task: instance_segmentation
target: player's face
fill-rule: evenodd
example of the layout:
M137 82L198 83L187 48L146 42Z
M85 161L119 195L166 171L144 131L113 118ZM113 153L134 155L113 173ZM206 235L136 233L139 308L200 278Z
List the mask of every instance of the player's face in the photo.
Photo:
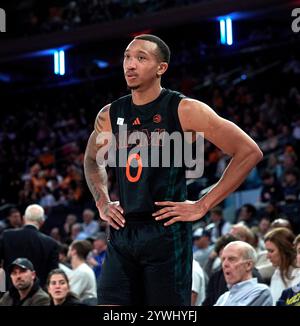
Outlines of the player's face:
M138 89L146 89L155 83L155 82L159 76L159 74L162 70L162 65L168 65L165 63L161 63L158 56L157 47L155 43L149 41L141 40L133 40L127 47L124 53L124 59L123 64L124 74L127 84L128 88L133 90Z

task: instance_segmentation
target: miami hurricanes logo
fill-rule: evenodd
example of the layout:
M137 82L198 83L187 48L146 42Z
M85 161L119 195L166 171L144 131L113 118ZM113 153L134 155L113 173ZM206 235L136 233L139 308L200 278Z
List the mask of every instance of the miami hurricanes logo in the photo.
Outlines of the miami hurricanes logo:
M160 123L162 120L162 118L160 114L157 114L153 116L153 122L156 123Z

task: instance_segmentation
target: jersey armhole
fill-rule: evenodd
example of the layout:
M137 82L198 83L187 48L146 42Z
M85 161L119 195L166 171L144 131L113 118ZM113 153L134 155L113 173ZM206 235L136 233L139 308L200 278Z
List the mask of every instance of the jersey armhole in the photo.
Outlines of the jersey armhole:
M171 102L170 100L170 105L172 109L172 114L176 127L176 129L183 133L183 130L180 122L178 113L179 105L182 100L186 98L187 97L183 95L178 93L175 93L172 97Z

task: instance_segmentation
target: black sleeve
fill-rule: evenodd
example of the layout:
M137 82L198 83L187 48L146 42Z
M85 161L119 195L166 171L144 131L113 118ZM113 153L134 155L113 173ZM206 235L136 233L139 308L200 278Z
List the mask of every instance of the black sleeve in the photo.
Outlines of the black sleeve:
M58 268L59 258L59 247L57 242L53 242L52 247L52 251L51 249L48 261L48 268L50 272L52 270Z
M202 305L211 306L213 306L217 301L220 296L228 290L225 280L224 275L222 270L217 270L219 271L214 272L211 276L208 283L206 293L206 297Z
M258 283L265 283L262 277L257 268L254 267L252 271L252 274L254 278L257 278Z
M213 306L215 302L214 301L214 290L213 277L215 275L212 275L212 277L209 279L206 291L206 294L205 299L202 303L203 306Z
M276 301L276 306L284 306L288 305L286 303L287 300L290 296L291 289L289 288L284 290L283 290L281 295L277 302Z

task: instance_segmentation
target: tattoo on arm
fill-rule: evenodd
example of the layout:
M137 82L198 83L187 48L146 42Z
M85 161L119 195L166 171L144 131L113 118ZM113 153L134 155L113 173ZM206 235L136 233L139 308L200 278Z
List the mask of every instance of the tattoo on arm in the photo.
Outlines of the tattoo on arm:
M103 130L103 125L106 121L105 117L103 115L107 113L109 109L109 106L105 106L98 114L95 121L94 128L97 134L101 133Z
M107 174L106 170L104 166L98 166L96 159L97 151L100 148L96 144L97 135L103 131L103 126L106 122L106 118L102 114L107 112L110 106L105 106L99 113L96 119L94 127L95 127L95 131L91 135L89 139L85 153L84 162L84 171L87 184L96 202L100 200L104 202L108 202L110 201L108 193L107 184Z
M98 167L96 160L95 160L90 157L86 155L84 161L84 171L87 184L96 202L102 199L109 201L108 191L107 186L107 175L105 167Z

